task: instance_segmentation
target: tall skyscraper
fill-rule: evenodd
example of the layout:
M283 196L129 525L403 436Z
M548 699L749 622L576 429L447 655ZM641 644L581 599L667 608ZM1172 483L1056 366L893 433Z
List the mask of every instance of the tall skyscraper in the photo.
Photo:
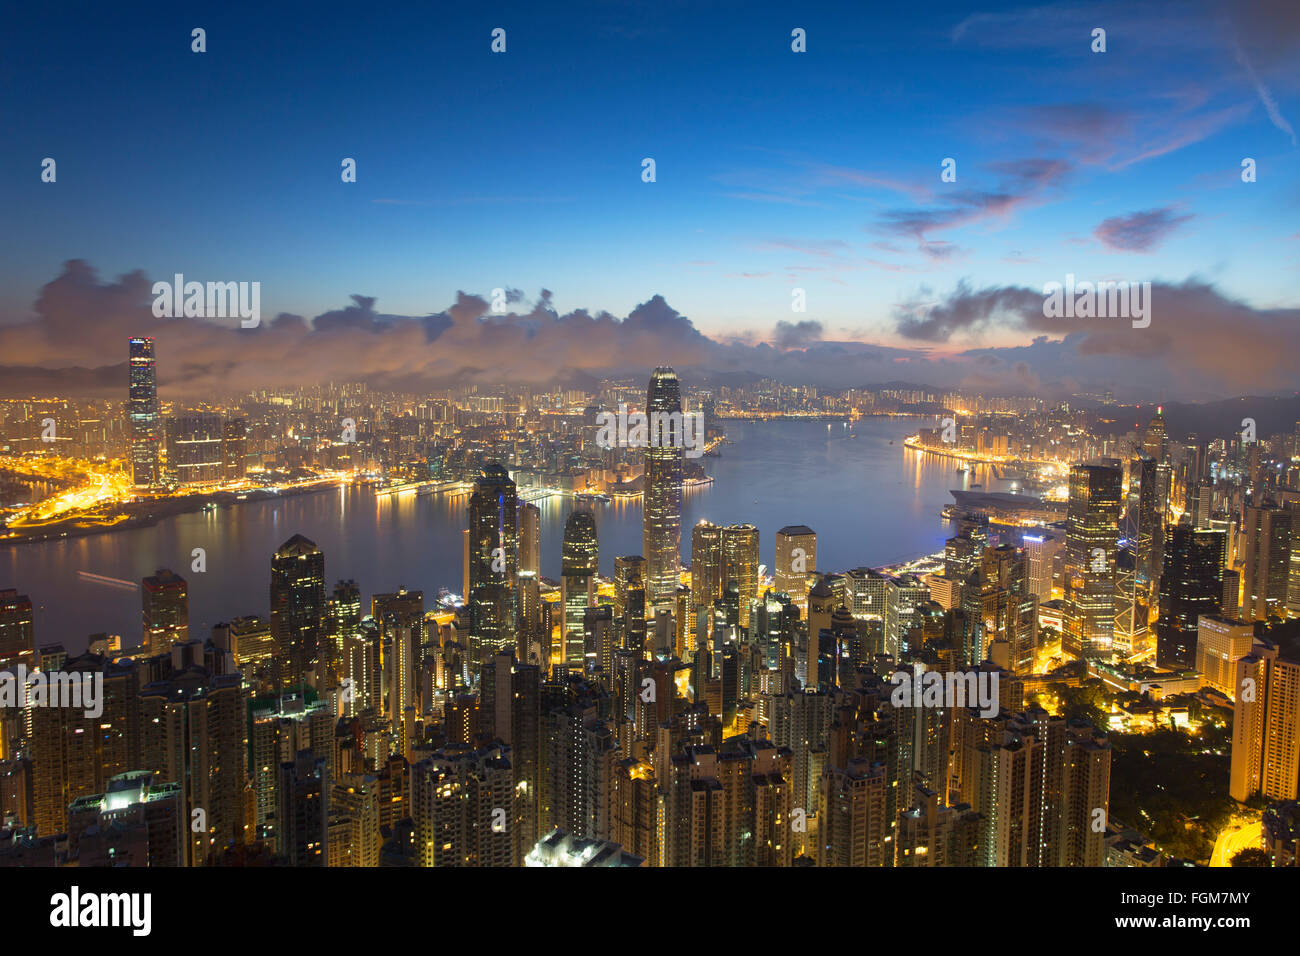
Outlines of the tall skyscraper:
M721 598L725 582L723 578L722 527L702 519L692 530L691 585L691 600L700 615L699 608L711 609L714 602Z
M314 543L300 534L295 534L276 551L272 559L270 591L271 625L272 638L276 648L277 682L281 689L303 685L309 681L319 660L325 620L325 578L324 555Z
M595 604L595 579L598 572L598 541L594 516L588 510L577 510L568 515L563 535L561 564L564 610L564 663L581 668L585 659L584 616L587 608Z
M1192 668L1195 663L1198 621L1202 615L1215 615L1222 609L1224 561L1226 535L1220 531L1194 529L1189 522L1169 527L1165 530L1163 566L1159 589L1159 616L1157 624L1156 662L1159 667L1171 669Z
M681 539L681 505L684 450L681 431L681 405L678 379L672 368L658 367L653 371L649 385L647 403L651 441L645 452L643 511L643 553L647 567L646 581L647 599L651 611L675 609L676 590L679 582ZM670 429L667 422L677 422L676 429Z
M166 653L173 643L188 641L188 619L189 613L187 583L184 578L167 569L159 569L154 576L144 578L141 591L143 626L142 645L150 655Z
M1244 620L1263 620L1273 616L1284 617L1286 611L1292 529L1292 512L1278 507L1272 500L1266 500L1261 505L1247 507L1242 536L1244 543L1244 594L1242 616Z
M619 556L615 560L615 589L614 622L619 645L637 652L644 651L647 632L646 615L646 599L644 582L645 562L641 555Z
M807 592L816 570L816 555L817 539L814 530L803 525L784 526L775 536L774 575L776 591L789 594L796 605L805 608L807 603Z
M1054 559L1064 546L1064 540L1060 537L1047 532L1032 534L1025 534L1022 539L1026 550L1029 589L1041 605L1052 600L1053 566Z
M739 622L742 627L749 627L750 605L758 598L759 534L758 528L751 524L726 525L722 530L723 579L724 586L732 582L736 583L739 596Z
M1066 556L1063 621L1063 651L1078 657L1110 659L1113 643L1118 526L1122 502L1122 475L1120 461L1113 459L1099 459L1071 467L1067 513Z
M540 534L541 520L540 508L530 502L520 502L519 507L519 572L524 573L531 572L536 575L541 574L540 558L541 538Z
M35 652L32 603L28 595L19 595L15 589L2 589L0 593L0 671L22 663L29 667L33 666Z
M159 455L161 442L154 348L154 340L150 337L134 337L129 340L129 373L130 377L128 411L130 425L131 453L133 481L136 488L147 488L159 482Z
M220 415L190 411L168 419L166 428L167 474L184 486L211 484L225 480L227 468L225 460L224 423Z
M482 469L469 502L468 585L467 601L470 609L469 662L472 676L476 678L482 663L496 652L514 647L517 639L517 608L516 591L519 554L517 489L501 464L489 464Z

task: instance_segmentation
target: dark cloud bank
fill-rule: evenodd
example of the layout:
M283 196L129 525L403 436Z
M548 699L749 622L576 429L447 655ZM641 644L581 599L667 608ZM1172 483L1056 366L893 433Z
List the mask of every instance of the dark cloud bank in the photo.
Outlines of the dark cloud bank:
M30 319L0 325L0 393L9 396L46 392L112 394L125 388L126 339L137 334L156 338L160 385L174 398L206 397L254 386L364 380L376 388L417 390L454 383L546 385L612 375L643 375L648 367L666 363L700 382L767 376L832 388L898 382L1056 396L1108 387L1125 399L1199 401L1241 394L1292 391L1298 382L1292 359L1300 345L1300 309L1255 310L1194 279L1178 285L1152 283L1153 319L1149 328L1135 330L1123 319L1045 319L1040 291L1024 287L957 288L936 304L901 306L896 312L897 332L916 346L898 348L826 340L824 325L814 319L777 323L769 332L724 341L708 337L657 294L624 317L581 310L562 315L554 312L546 289L528 312L520 294L510 296L513 311L495 316L484 298L463 292L444 311L422 316L395 316L377 311L377 299L357 294L351 304L308 320L296 315L263 316L259 329L239 329L237 320L156 319L152 313L152 280L139 271L105 282L88 263L75 259L43 289ZM1025 340L1022 346L955 350L943 346L955 336L982 333Z

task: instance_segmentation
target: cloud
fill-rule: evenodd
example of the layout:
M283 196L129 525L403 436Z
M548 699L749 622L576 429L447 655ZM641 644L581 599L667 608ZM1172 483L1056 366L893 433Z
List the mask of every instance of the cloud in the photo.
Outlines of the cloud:
M1130 252L1150 252L1160 244L1180 225L1193 219L1192 215L1177 215L1172 208L1164 207L1132 213L1126 216L1111 217L1104 220L1094 229L1094 234L1108 249Z
M792 323L783 320L777 322L773 342L776 347L783 350L807 347L810 344L821 340L824 329L822 322L814 320L803 320L797 323Z

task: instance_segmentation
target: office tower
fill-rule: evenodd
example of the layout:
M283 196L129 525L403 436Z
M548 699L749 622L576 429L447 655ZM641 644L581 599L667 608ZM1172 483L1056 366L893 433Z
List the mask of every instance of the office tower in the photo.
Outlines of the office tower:
M885 641L884 652L893 656L896 660L906 653L919 650L908 645L908 633L916 624L918 608L929 601L929 587L919 576L912 574L901 574L888 579L886 601L884 637Z
M1119 460L1101 459L1071 467L1067 521L1062 645L1065 653L1078 657L1109 659L1112 652L1114 621L1114 591L1117 551L1118 523L1122 501L1122 476Z
M1240 617L1241 574L1237 570L1225 568L1223 572L1222 608L1225 615L1235 618ZM1218 531L1222 535L1226 538L1226 532Z
M1267 500L1262 505L1247 507L1242 536L1244 543L1244 602L1241 614L1243 620L1264 620L1272 616L1285 617L1292 532L1292 513Z
M807 618L808 622L803 683L804 687L813 688L819 686L821 676L818 669L818 662L821 657L823 634L830 630L835 606L834 594L824 578L818 580L809 591L807 597Z
M597 530L594 517L590 511L578 510L571 513L566 520L562 543L561 567L564 611L564 663L581 667L585 660L584 633L584 617L586 609L595 604L595 581L599 566Z
M138 674L134 661L114 662L100 656L88 654L62 661L41 657L40 668L52 680L60 671L75 680L83 675L102 675L102 713L90 717L82 707L29 705L34 821L39 836L65 831L68 807L76 798L104 792L111 778L139 767L155 767L140 760L139 741L140 726L137 706Z
M1168 439L1163 416L1163 406L1157 406L1156 412L1149 421L1143 436L1143 451L1146 456L1158 462L1163 461L1168 451Z
M277 683L281 689L303 686L312 680L319 657L325 617L325 578L324 555L315 544L300 534L295 534L275 552L271 564L270 601L272 638L276 647Z
M366 708L359 705L361 699L371 699L374 691L373 675L366 670L365 642L361 639L361 600L359 584L353 580L337 582L326 604L325 649L321 657L326 660L328 677L326 687L339 687L343 713L353 715Z
M613 613L616 641L619 646L641 653L646 650L646 639L647 633L646 616L645 562L641 555L619 556L615 559L614 578L615 591Z
M652 613L660 609L672 609L679 580L681 541L681 502L684 453L679 384L675 373L671 368L659 367L653 371L649 385L646 410L650 425L650 442L645 451L643 510L643 555L647 561L646 584L648 608Z
M0 589L0 671L15 667L21 663L30 668L34 663L35 647L32 603L28 596L18 594L16 589Z
M226 468L224 453L224 424L220 415L190 411L168 419L166 429L167 471L181 486L193 486L218 483L225 480Z
M1135 556L1137 589L1150 592L1159 576L1162 550L1165 502L1161 494L1167 489L1162 489L1158 477L1158 467L1155 459L1144 456L1129 461L1128 489L1125 504L1122 534Z
M154 348L154 340L150 337L134 337L129 340L129 371L130 377L128 411L130 425L132 473L135 488L149 488L160 481L160 446L161 442Z
M691 586L693 602L698 616L702 616L701 608L709 609L721 597L726 583L723 576L722 528L702 519L692 530Z
M167 569L159 569L154 576L144 578L141 591L143 626L142 646L150 656L168 652L173 643L187 641L189 612L187 584L184 578Z
M1229 795L1235 800L1246 801L1258 794L1271 801L1295 801L1300 794L1300 662L1282 653L1273 645L1261 642L1246 656L1237 660L1234 684L1237 691L1234 708Z
M140 765L154 770L160 779L179 781L183 790L183 820L189 821L185 853L186 865L201 866L231 843L242 845L246 839L245 787L247 775L248 746L246 694L238 674L217 675L201 665L174 667L169 677L144 686L139 693L139 731ZM173 665L180 660L185 646L173 647Z
M181 817L180 784L155 780L152 772L138 769L108 779L105 792L78 798L68 808L68 849L76 854L78 867L176 867L184 865L184 831L187 827Z
M292 867L328 867L328 844L329 794L332 785L326 759L315 755L311 748L296 752L294 759L280 764L276 821L279 854Z
M777 532L775 539L774 569L775 587L778 592L789 594L791 598L801 609L806 607L808 588L816 571L816 532L804 525L785 526Z
M1198 622L1201 616L1218 614L1222 607L1224 558L1226 539L1224 532L1194 529L1188 522L1165 528L1163 567L1159 589L1160 614L1157 623L1156 663L1159 667L1176 670L1194 667Z
M773 671L779 671L786 663L795 660L798 625L800 620L800 610L789 596L769 589L757 607L757 619L751 630L751 639L758 647L761 654L762 666Z
M1235 683L1237 661L1251 653L1255 640L1253 623L1243 623L1214 614L1202 614L1198 619L1196 635L1196 670L1200 673L1203 685L1208 686L1235 701L1237 691Z
M482 469L469 502L468 603L470 611L469 658L472 679L476 680L483 661L497 652L514 647L517 641L517 597L516 592L519 554L517 493L515 484L500 464L489 464Z
M519 507L519 572L540 575L541 571L540 559L541 549L541 514L538 506L530 502L520 502Z
M723 527L722 533L723 578L724 586L734 581L738 591L739 625L743 628L749 627L750 607L758 597L759 531L753 524L736 524Z
M227 481L235 481L243 479L246 475L247 469L246 459L247 455L247 421L243 418L232 418L225 421L222 427L221 449L223 478Z
M225 627L236 665L242 668L248 665L257 670L269 669L275 655L275 648L268 620L255 615L249 615L232 619Z
M1022 536L1028 564L1028 584L1030 592L1037 598L1040 605L1052 601L1053 562L1064 547L1064 539L1058 535L1044 532L1036 534L1027 534Z

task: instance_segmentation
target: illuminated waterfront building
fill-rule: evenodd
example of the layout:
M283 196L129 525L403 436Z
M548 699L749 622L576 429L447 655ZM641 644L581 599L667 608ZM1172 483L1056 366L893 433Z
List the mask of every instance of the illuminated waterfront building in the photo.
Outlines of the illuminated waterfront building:
M130 424L131 457L133 482L136 488L149 488L160 481L160 448L161 442L154 348L154 340L150 337L134 337L129 340L129 372L130 376L128 410Z
M661 609L673 610L679 579L681 543L681 506L684 448L682 441L680 388L676 374L670 367L660 367L653 370L648 389L646 411L650 421L650 444L645 450L643 510L643 555L646 560L646 585L648 609L653 613ZM675 430L658 423L677 421Z
M8 669L22 663L30 668L34 662L35 650L32 602L27 595L19 595L15 589L2 589L0 593L0 670Z
M540 575L541 571L540 555L541 551L541 514L538 506L530 502L520 502L519 507L519 572Z
M168 419L166 428L167 472L182 486L213 484L225 480L227 470L224 443L224 423L220 415L198 412L187 412Z

